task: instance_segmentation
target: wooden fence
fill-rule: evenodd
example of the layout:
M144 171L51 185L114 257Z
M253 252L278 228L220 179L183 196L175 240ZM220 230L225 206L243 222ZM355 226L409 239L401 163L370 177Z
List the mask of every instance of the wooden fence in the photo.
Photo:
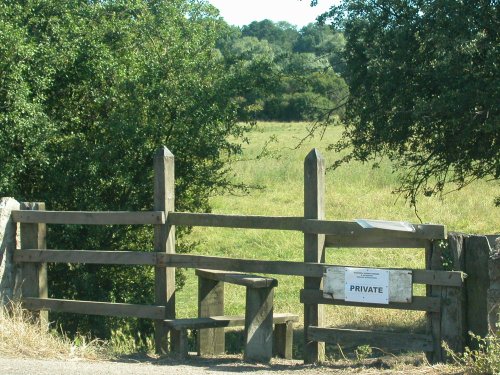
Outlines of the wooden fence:
M16 250L14 259L21 264L23 281L23 301L26 308L36 311L53 311L126 317L148 318L155 320L155 343L158 352L168 352L168 328L164 321L175 319L175 267L300 276L304 278L304 288L299 295L304 307L304 362L309 363L321 361L324 355L324 342L347 342L392 348L425 351L432 362L442 361L441 341L446 340L457 350L463 349L464 328L463 272L442 270L441 247L435 246L436 241L446 239L446 229L441 225L414 225L414 233L382 229L364 229L356 221L337 221L325 220L324 203L324 161L315 149L309 153L304 162L304 217L290 217L248 216L174 212L174 156L164 147L156 153L154 160L154 210L149 212L67 212L45 211L43 203L24 204L21 210L11 212L13 220L21 224L21 249ZM331 247L425 248L426 269L412 269L413 284L427 284L427 296L413 296L411 303L390 303L386 305L365 304L324 298L322 290L325 266L325 249ZM118 303L61 300L48 298L46 266L49 262L128 265L149 265L155 267L155 304L150 306ZM304 233L304 262L238 259L175 253L175 226L201 226L299 231ZM46 249L45 232L47 224L128 225L154 225L154 251L120 251L54 250ZM427 311L428 332L420 335L330 328L323 327L323 304L329 304ZM174 347L176 339L172 334L171 340Z

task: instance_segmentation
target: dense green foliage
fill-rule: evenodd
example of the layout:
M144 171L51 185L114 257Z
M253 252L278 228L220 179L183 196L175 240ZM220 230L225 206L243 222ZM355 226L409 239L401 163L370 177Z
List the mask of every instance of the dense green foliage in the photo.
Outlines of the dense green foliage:
M330 27L311 24L299 30L294 26L284 22L273 23L271 20L253 21L240 29L234 28L230 37L219 40L219 46L229 71L246 67L247 77L242 84L252 88L243 92L241 100L253 114L253 118L267 120L296 121L309 120L313 121L333 117L332 115L342 113L347 94L347 87L344 80L339 74L343 69L341 54L344 44L344 40L341 34L333 32ZM260 82L250 78L259 72ZM257 85L248 85L249 80Z
M354 159L365 161L385 156L396 162L396 167L404 175L401 189L413 205L419 192L428 195L443 193L446 184L458 189L475 179L500 179L500 3L494 0L407 0L395 2L390 0L345 0L323 16L323 20L331 20L337 30L343 32L346 40L344 57L346 62L344 74L350 89L350 96L347 106L346 129L343 140L335 145L337 150L350 149L351 153L341 161Z
M45 201L49 210L151 210L153 202L152 164L154 151L164 144L176 155L176 209L190 211L209 210L208 197L216 191L234 187L227 181L227 157L240 151L240 146L228 139L240 139L247 126L237 123L239 87L234 84L241 81L242 70L226 72L214 44L226 31L227 27L216 15L215 9L202 2L183 0L156 1L148 0L104 1L42 0L12 1L0 3L0 163L2 167L0 178L0 196L13 196L20 200ZM138 303L153 301L153 269L141 268L56 265L50 269L50 296L57 297ZM152 228L51 226L48 241L50 248L75 249L152 249ZM115 326L96 318L64 315L66 329L86 331L92 327L94 333L107 337ZM181 238L179 251L188 247Z

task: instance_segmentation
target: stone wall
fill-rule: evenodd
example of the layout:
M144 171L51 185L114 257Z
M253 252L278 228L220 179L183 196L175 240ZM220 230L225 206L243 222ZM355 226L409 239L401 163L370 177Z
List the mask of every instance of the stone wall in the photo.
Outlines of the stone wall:
M11 220L11 210L20 210L20 204L15 199L6 197L8 198L0 198L0 307L6 304L17 295L16 277L17 273L16 265L13 261L13 255L16 248L19 243L19 239L17 225Z

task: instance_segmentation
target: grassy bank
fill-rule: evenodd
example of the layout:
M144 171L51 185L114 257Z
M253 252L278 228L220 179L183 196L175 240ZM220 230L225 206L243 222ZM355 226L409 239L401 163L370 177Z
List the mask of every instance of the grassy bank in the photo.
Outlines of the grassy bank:
M232 214L277 215L301 216L303 212L303 159L312 148L317 147L329 164L338 156L332 151L327 151L327 146L339 138L341 128L328 128L322 139L318 137L311 139L297 147L299 140L307 134L306 123L260 123L250 135L250 144L246 147L243 157L234 164L235 180L264 187L245 196L229 195L212 197L213 212ZM350 220L356 218L367 218L419 222L414 211L404 200L391 193L397 186L397 176L392 173L388 163L382 163L378 169L359 163L351 163L326 174L326 219ZM285 231L273 231L208 228L195 228L191 237L200 243L195 253L209 255L260 259L301 261L303 256L302 234ZM448 194L441 199L422 197L418 205L418 212L423 222L445 224L449 231L461 231L471 233L494 233L498 228L500 210L493 207L496 186L492 183L477 182L460 191ZM327 307L327 324L341 327L407 329L418 331L424 327L423 313L357 308ZM424 268L423 249L330 249L327 253L327 263L364 266ZM278 276L279 282L275 297L275 311L302 314L302 307L298 300L303 281L298 277ZM196 317L196 305L197 282L193 272L189 270L186 287L179 293L177 303L179 315L183 317ZM226 314L241 314L244 310L244 290L235 286L226 285ZM275 140L269 144L270 157L259 158L263 145L274 136ZM423 294L424 290L420 288L416 293Z

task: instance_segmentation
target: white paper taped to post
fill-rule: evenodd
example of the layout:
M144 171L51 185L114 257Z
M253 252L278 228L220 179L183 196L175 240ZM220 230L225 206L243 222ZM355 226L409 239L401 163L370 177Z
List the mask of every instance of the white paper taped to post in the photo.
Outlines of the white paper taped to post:
M395 231L410 232L416 232L415 227L411 223L399 221L384 221L380 220L360 219L355 220L363 229L379 229Z
M397 270L337 266L333 267L326 267L324 277L324 288L323 293L325 298L337 299L354 302L381 304L387 304L390 302L411 303L412 299L412 272L409 270Z

